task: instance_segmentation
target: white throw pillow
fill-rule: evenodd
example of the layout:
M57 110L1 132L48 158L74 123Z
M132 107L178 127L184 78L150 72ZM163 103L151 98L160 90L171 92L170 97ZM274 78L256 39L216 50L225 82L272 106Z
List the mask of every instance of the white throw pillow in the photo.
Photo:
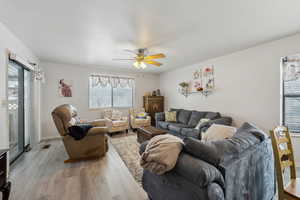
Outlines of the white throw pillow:
M200 126L204 123L210 121L210 119L204 118L200 119L200 120L196 126L196 127L194 128L199 130Z
M122 118L122 112L121 112L117 110L113 110L112 112L112 116L111 119L114 120L121 120Z
M216 124L212 124L207 130L207 131L202 133L202 140L205 141L212 141L225 139L230 138L234 135L237 129L235 127L223 125Z

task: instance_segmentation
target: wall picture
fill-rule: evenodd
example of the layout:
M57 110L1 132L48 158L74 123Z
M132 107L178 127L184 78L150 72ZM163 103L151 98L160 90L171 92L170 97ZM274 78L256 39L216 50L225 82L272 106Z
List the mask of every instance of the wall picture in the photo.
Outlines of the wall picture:
M190 89L189 87L190 92L205 92L212 91L214 88L214 67L212 66L204 66L197 70L193 73L193 78L191 82L190 80Z
M72 87L73 83L72 85L73 82L69 80L61 79L60 79L58 83L59 85L59 96L64 97L72 97Z

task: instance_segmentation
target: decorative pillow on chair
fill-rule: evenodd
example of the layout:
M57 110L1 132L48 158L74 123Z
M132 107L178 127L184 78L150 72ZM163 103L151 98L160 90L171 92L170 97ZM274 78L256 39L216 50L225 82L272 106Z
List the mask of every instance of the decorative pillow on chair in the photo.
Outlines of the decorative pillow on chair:
M202 133L202 141L212 141L225 139L230 138L235 134L237 129L235 127L223 125L216 124L212 124L207 130L207 131Z
M166 111L165 114L165 121L168 122L176 122L177 121L176 118L176 113L178 112L174 111Z
M122 118L122 113L121 112L117 110L113 110L112 112L112 116L111 119L114 120L121 120Z
M144 112L140 112L136 114L136 118L139 119L146 119L148 115L148 113Z
M194 128L199 130L200 126L204 123L209 121L211 120L207 118L204 118L200 119L200 120L196 126L196 127Z

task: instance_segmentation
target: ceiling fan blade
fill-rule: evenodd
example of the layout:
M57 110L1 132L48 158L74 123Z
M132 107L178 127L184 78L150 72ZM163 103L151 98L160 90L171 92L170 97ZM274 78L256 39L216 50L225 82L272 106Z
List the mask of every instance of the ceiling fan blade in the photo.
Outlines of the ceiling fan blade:
M128 49L124 49L124 51L135 54L137 54L137 52L133 50Z
M150 55L145 57L144 59L147 60L155 59L164 58L166 57L165 54L159 53L161 54Z
M134 58L130 59L122 59L114 58L111 60L115 61L122 60L136 60Z
M163 64L156 61L150 60L145 60L142 62L148 63L146 64L151 64L159 67L160 66Z

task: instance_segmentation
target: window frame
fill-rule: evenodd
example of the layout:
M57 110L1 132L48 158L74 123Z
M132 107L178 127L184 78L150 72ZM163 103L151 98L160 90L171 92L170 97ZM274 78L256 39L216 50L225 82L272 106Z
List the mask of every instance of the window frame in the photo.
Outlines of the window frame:
M121 78L132 78L134 81L134 83L131 89L132 91L132 101L131 106L126 106L122 107L118 106L114 106L113 99L114 99L113 90L115 88L111 87L111 106L107 107L91 107L90 98L91 92L91 88L92 90L90 79L93 75L92 73L88 78L88 104L89 110L99 110L112 108L119 109L126 109L133 108L135 104L135 78L122 76L118 76ZM112 75L104 75L107 76L114 76Z

